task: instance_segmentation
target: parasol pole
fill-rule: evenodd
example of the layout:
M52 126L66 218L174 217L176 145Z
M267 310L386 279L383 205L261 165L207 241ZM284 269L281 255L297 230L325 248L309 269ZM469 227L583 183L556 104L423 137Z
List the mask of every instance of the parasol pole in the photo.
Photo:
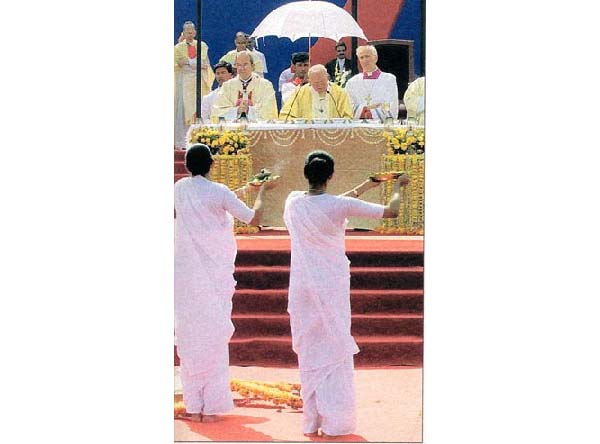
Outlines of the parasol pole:
M356 53L356 49L358 45L357 43L358 41L357 37L351 37L351 56L352 54L351 61L351 68L353 72L358 73L358 66ZM352 16L358 25L358 0L352 0Z
M202 81L201 74L202 63L201 50L201 44L202 40L201 35L202 28L201 27L201 0L197 0L197 42L196 55L197 59L196 70L196 119L200 119L201 115L201 82Z
M311 63L311 35L309 31L309 37L308 35L309 40L308 44L309 62L309 66ZM312 0L308 0L309 2Z

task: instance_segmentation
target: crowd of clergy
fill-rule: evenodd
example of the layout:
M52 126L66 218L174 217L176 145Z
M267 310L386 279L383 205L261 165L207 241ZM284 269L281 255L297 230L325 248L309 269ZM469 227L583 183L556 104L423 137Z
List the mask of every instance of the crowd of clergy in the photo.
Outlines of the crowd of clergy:
M266 56L256 49L255 39L242 31L236 33L234 40L235 48L223 55L216 64L211 66L208 55L208 47L204 42L200 42L201 84L201 118L203 122L234 121L244 118L253 121L332 119L376 119L381 122L390 117L397 118L399 109L398 90L395 75L383 72L377 66L378 56L376 48L371 45L358 46L356 53L362 72L356 74L352 69L350 60L346 58L346 45L341 41L336 44L336 58L325 65L320 64L310 65L309 54L305 51L292 54L289 67L279 75L278 89L281 94L282 110L278 110L275 90L272 83L263 77L267 71ZM185 22L179 43L175 47L175 120L176 148L185 148L185 135L190 124L196 122L196 67L198 62L196 32L193 22ZM404 96L408 117L422 123L424 106L422 77L409 86ZM218 87L210 91L215 79Z

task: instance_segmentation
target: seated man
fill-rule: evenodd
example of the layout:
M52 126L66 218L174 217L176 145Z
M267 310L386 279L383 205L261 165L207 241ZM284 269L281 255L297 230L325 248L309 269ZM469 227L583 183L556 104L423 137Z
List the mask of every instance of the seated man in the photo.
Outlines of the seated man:
M308 71L308 77L310 84L302 86L296 89L294 94L291 95L283 106L280 115L280 119L296 118L313 119L342 118L352 118L351 106L346 92L340 87L332 83L328 82L328 75L326 69L323 65L319 64L311 67Z
M376 65L378 58L376 48L370 45L358 47L356 52L362 69L362 73L356 75L349 80L346 86L346 90L349 96L353 106L353 114L355 119L369 119L374 118L383 120L391 114L392 118L397 118L398 114L398 92L395 75L382 72Z
M294 77L288 82L283 84L281 88L282 100L284 104L297 87L303 85L308 82L307 75L309 67L309 54L306 52L293 53L291 60L292 64L294 67Z
M218 85L217 88L201 99L201 118L205 121L210 121L213 106L223 83L233 77L233 69L232 65L226 62L218 62L213 68Z
M408 85L408 87L404 95L404 101L407 111L407 119L414 119L418 125L424 125L425 89L425 77L419 77Z
M295 74L295 69L292 63L291 66L282 71L279 77L278 84L278 91L281 92L282 90L283 85L290 81L294 78Z
M237 76L223 83L212 110L211 120L216 123L219 117L223 117L227 120L236 120L244 116L249 120L268 120L277 118L277 108L274 89L271 82L253 72L254 62L252 55L247 51L239 51L235 61Z
M235 36L234 43L236 48L228 52L228 53L221 57L220 62L226 62L231 64L235 69L235 62L237 54L241 51L246 51L248 47L248 43L247 34L241 31L238 31ZM262 65L262 62L255 57L254 58L254 62L253 69L262 76L264 69Z
M256 49L256 38L248 35L246 35L247 39L247 50L249 50L253 56L255 60L260 61L259 66L262 66L263 72L256 71L260 76L264 77L268 72L265 55L263 53Z

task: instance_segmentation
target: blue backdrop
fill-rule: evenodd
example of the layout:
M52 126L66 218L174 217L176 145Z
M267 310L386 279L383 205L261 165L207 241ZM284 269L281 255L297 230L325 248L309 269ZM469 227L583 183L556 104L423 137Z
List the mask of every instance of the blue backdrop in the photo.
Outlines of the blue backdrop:
M209 47L209 56L212 64L216 63L220 57L230 50L234 48L233 40L236 32L241 31L251 33L267 14L274 9L291 1L271 0L242 1L202 0L202 15L201 38ZM403 5L397 20L388 38L414 40L415 71L416 77L422 75L421 59L421 51L423 34L422 29L422 6L423 0L404 0ZM279 38L272 36L259 39L259 50L266 55L268 71L265 77L272 82L276 90L279 76L282 71L289 67L290 57L294 51L308 51L308 39L304 38L293 42L286 38ZM196 23L197 19L196 0L175 0L174 29L174 42L176 42L184 22L190 20ZM331 0L338 6L343 7L347 0Z

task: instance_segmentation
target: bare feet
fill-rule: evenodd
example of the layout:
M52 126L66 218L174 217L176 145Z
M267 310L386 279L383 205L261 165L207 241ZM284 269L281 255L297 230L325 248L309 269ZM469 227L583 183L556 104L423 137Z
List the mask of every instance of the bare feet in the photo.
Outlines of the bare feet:
M209 423L218 421L222 418L220 416L216 415L203 415L202 420L203 423Z
M321 438L329 440L338 441L344 441L344 438L348 436L349 435L329 435L321 431Z
M194 413L190 414L188 419L194 422L202 422L203 418L203 415L199 413Z

